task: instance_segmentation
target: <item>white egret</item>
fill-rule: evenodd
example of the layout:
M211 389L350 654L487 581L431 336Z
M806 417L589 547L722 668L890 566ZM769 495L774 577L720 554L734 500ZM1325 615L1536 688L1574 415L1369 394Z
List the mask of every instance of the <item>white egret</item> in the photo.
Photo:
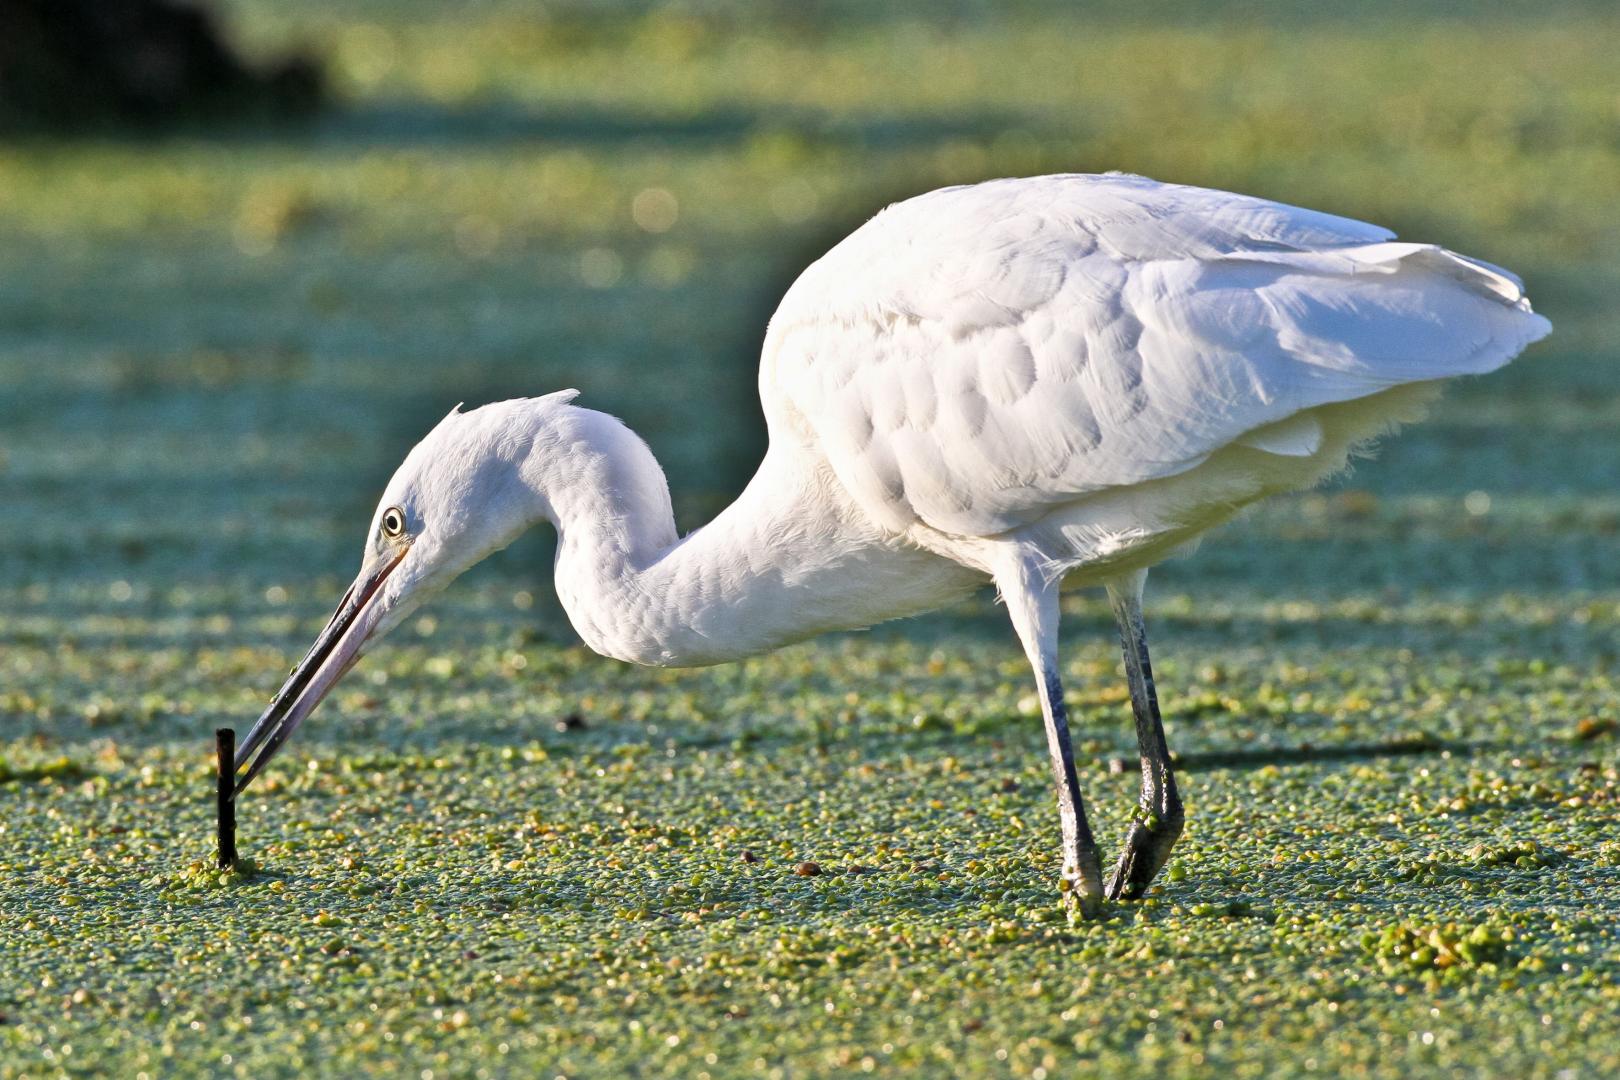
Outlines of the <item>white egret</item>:
M578 634L598 653L633 663L674 666L720 664L835 629L861 627L943 606L994 583L1035 673L1058 798L1064 889L1089 909L1102 897L1140 896L1163 864L1184 823L1155 695L1140 602L1146 570L1260 497L1313 484L1342 467L1353 447L1418 416L1446 378L1493 371L1550 330L1510 272L1429 244L1398 242L1385 228L1250 197L1114 174L1008 179L932 192L887 208L805 270L768 324L759 378L770 448L748 488L708 526L678 537L664 474L646 445L615 418L571 404L575 390L452 412L411 451L388 485L369 529L360 573L328 625L244 741L236 761L244 788L363 652L433 592L540 520L557 528L556 590ZM1121 636L1142 766L1141 805L1106 887L1076 775L1059 673L1059 590L1088 584L1106 587Z

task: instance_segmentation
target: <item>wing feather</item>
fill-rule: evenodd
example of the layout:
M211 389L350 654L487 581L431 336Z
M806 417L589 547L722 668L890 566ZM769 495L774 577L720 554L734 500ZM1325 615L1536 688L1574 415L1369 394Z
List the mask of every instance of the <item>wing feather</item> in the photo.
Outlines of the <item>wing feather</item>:
M1380 227L1259 199L1113 174L1006 180L936 192L892 206L846 239L800 276L772 320L761 369L761 393L769 423L816 443L841 481L875 519L900 531L919 522L958 536L995 536L1096 490L1169 476L1196 466L1218 449L1320 405L1366 396L1399 384L1492 371L1549 330L1510 272L1430 245L1397 242ZM1309 427L1271 430L1268 441L1282 453L1311 453ZM1266 450L1267 433L1247 442Z

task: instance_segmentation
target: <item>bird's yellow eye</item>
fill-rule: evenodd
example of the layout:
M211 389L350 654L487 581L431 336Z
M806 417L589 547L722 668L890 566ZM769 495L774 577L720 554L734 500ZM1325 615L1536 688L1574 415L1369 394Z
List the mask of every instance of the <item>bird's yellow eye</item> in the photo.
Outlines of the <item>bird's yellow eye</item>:
M398 539L404 535L406 528L405 516L402 510L396 507L391 507L384 512L381 519L381 527L383 535L389 539Z

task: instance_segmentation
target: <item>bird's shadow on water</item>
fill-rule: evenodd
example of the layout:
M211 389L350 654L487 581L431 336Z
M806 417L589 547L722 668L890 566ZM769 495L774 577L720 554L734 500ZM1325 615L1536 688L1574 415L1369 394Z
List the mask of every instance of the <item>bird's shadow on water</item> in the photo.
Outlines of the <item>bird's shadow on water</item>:
M1185 754L1171 753L1173 768L1188 771L1262 768L1269 766L1369 760L1384 758L1435 755L1471 756L1480 753L1510 749L1511 745L1500 740L1442 740L1423 734L1381 740L1331 744L1302 743L1291 745L1255 747L1240 749L1215 749Z

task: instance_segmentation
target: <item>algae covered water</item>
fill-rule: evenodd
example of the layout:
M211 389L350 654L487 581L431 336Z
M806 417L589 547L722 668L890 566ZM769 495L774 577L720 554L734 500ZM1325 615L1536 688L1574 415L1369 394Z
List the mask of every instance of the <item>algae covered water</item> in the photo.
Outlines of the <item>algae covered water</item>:
M1082 17L1054 4L900 12L570 4L539 20L524 4L243 3L227 6L251 42L324 41L347 106L311 130L258 137L14 144L0 158L0 1075L962 1075L1610 1075L1620 1070L1616 634L1620 627L1620 363L1612 298L1619 290L1616 18L1599 5L1549 3L1467 19L1443 4L1368 4L1357 17L1308 5L1111 5ZM1324 491L1265 506L1154 575L1147 618L1190 827L1156 893L1090 924L1071 923L1057 901L1053 811L1038 712L1025 661L990 596L937 616L699 672L628 669L581 649L551 596L548 538L533 535L471 573L369 656L239 803L241 865L214 866L213 729L249 724L346 584L378 491L405 449L452 406L573 386L644 433L670 473L682 526L698 525L742 486L764 444L753 385L765 315L802 263L889 198L989 175L1107 167L1242 190L1378 221L1521 269L1558 333L1504 373L1457 388L1432 415ZM1065 671L1088 805L1105 850L1116 850L1134 799L1132 735L1109 614L1098 597L1067 600Z

